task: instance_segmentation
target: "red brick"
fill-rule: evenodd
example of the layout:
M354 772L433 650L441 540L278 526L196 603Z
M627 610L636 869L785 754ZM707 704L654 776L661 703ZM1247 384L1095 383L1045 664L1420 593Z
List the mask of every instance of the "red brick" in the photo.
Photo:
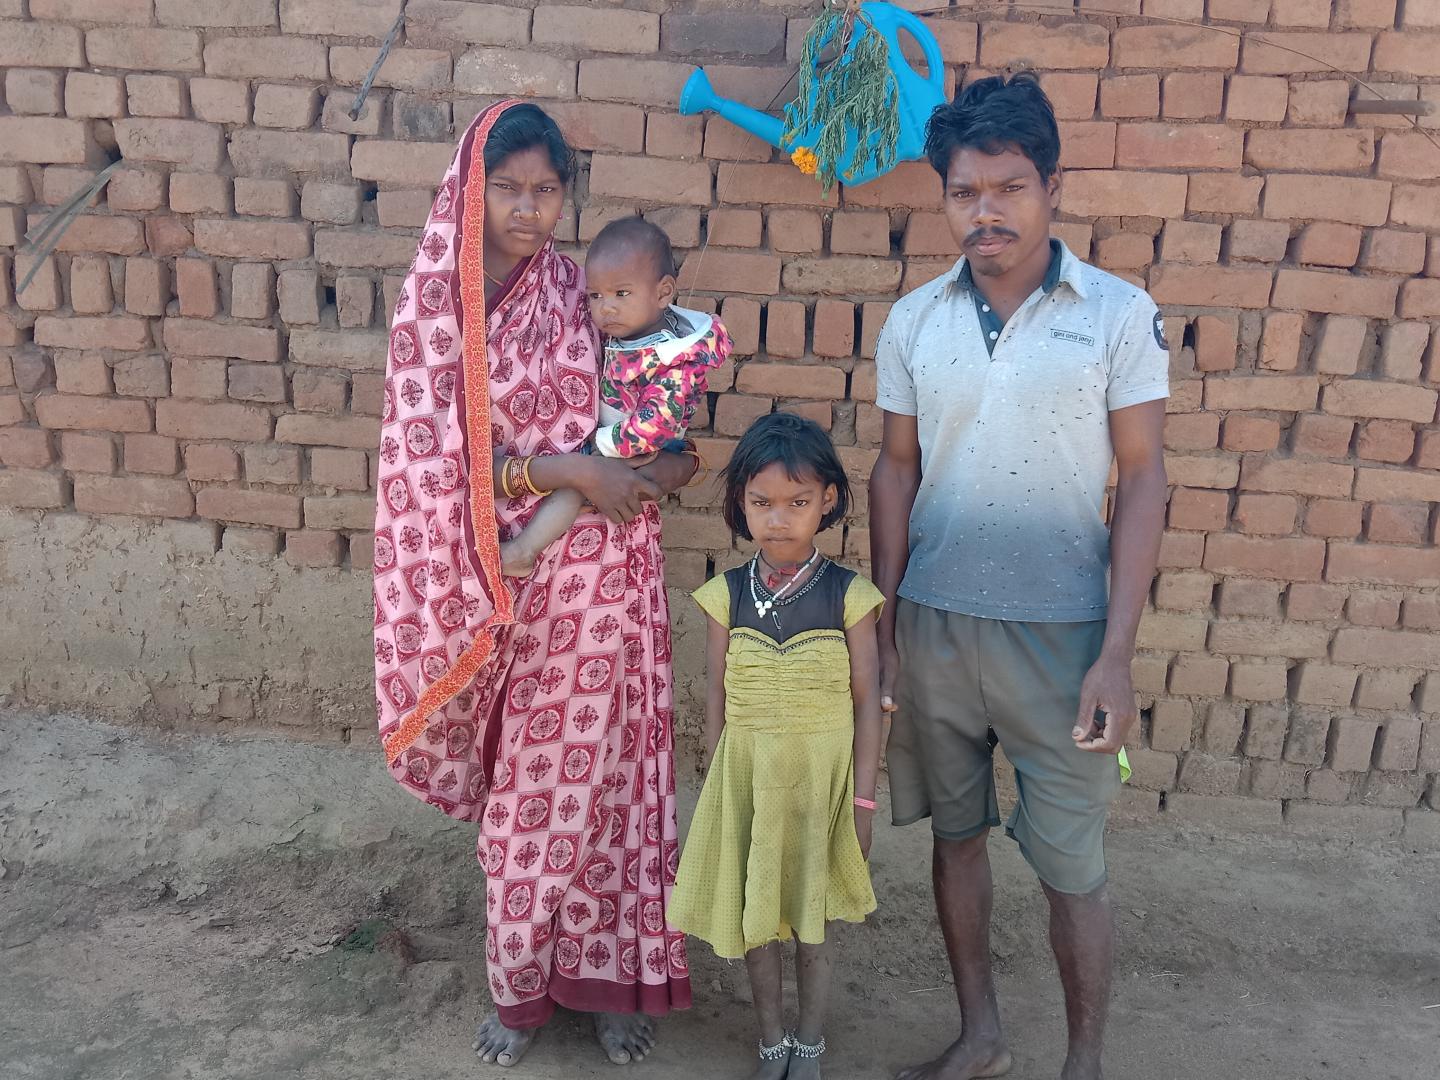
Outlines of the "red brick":
M1419 761L1423 724L1417 716L1388 718L1381 729L1376 760L1377 767L1383 770L1402 771L1414 771ZM1367 673L1365 678L1387 683L1383 691L1387 700L1396 700L1408 679L1412 692L1416 681L1415 676L1400 672ZM1402 708L1409 705L1409 693L1405 693L1403 705L1393 707ZM1363 702L1366 695L1365 685L1362 681L1361 697Z
M53 463L54 457L48 432L39 428L17 427L0 428L0 462L13 469L41 469Z
M1239 41L1232 36L1216 34L1199 27L1164 25L1121 27L1114 34L1114 66L1118 68L1151 68L1163 70L1178 68L1205 68L1230 69L1234 67L1239 50ZM1095 66L1104 67L1103 59Z
M1353 379L1333 383L1325 389L1322 405L1325 411L1333 415L1403 420L1424 424L1434 421L1437 401L1437 392L1426 388L1374 381Z
M373 528L375 515L374 497L345 495L326 497L307 497L304 502L304 511L307 528L338 529L356 531L369 531Z
M1410 550L1389 546L1331 543L1326 580L1339 583L1363 583L1422 588L1432 588L1440 584L1440 549L1420 548Z
M1297 32L1280 32L1268 31L1262 36L1245 36L1240 68L1246 74L1288 74L1332 71L1365 72L1370 62L1371 35L1365 33Z
M260 129L240 129L231 134L228 154L238 175L285 177L292 173L312 174L338 178L348 177L352 169L349 137L343 135L326 133L276 131ZM377 170L367 149L378 144L371 141L361 141L356 144L353 167L356 178L386 181L390 177L364 175ZM428 143L404 143L406 149L411 172L420 170L434 158L427 152ZM423 182L433 182L438 173L428 173ZM444 156L447 164L452 152L448 147Z
M264 441L271 436L271 418L269 412L263 408L227 403L210 403L167 399L156 402L156 432L186 439L228 439L238 441Z
M681 268L679 286L682 293L692 290L710 292L773 295L780 290L781 261L776 255L722 251L703 251L687 256Z
M1191 414L1172 414L1166 417L1164 432L1164 444L1167 449L1191 451L1213 450L1218 444L1220 417L1212 413L1195 413Z
M139 315L159 316L163 314L171 294L169 269L165 263L154 259L133 257L126 260L125 279L125 306L127 311Z
M1207 379L1205 387L1205 407L1209 409L1230 410L1267 410L1293 412L1305 412L1315 408L1318 400L1319 390L1318 380L1312 376L1259 375Z
M1267 618L1277 618L1279 614L1279 595L1285 586L1281 583L1243 578L1227 578L1220 586L1218 610L1221 615ZM1223 692L1223 685L1218 692Z
M59 115L63 110L63 75L59 72L34 69L13 68L5 73L5 93L7 103L13 113L48 115Z
M1123 231L1102 238L1097 244L1097 264L1110 270L1141 270L1149 266L1155 257L1155 238L1147 233Z
M306 529L286 533L285 558L290 565L302 568L315 568L339 565L342 555L342 545L340 535L334 531L318 529Z
M786 292L800 294L845 295L869 295L893 293L900 285L903 265L900 261L872 258L833 256L829 258L799 259L791 260L784 265L781 279Z
M168 175L160 169L136 167L121 170L112 176L106 190L106 196L109 207L112 211L147 211L159 209L165 206L168 192Z
M1276 307L1298 310L1382 318L1388 318L1395 314L1398 282L1391 279L1283 268L1277 272L1273 300Z
M74 480L74 499L76 509L82 512L100 514L122 514L140 517L186 518L194 512L195 503L188 482L175 479L97 476L77 476Z
M1359 673L1357 669L1313 661L1299 665L1293 695L1295 701L1302 704L1347 707L1352 703Z
M380 425L377 418L355 416L337 417L292 414L279 417L276 424L275 441L303 445L335 446L368 449L378 446Z
M737 247L756 247L760 245L763 228L763 220L759 210L719 208L710 211L706 220L706 233L708 242L715 245Z
M1171 528L1210 531L1224 528L1228 518L1229 508L1229 497L1225 491L1208 491L1177 488L1170 496L1168 521Z
M116 448L113 438L106 436L66 431L60 435L61 461L62 467L71 473L113 474L116 467Z
M1183 611L1209 608L1214 588L1214 578L1207 573L1166 571L1157 576L1155 588L1155 601L1157 608Z
M1197 533L1167 531L1163 534L1158 564L1162 568L1195 568L1200 566L1203 559L1204 543L1204 535Z
M259 559L272 558L278 555L280 550L280 536L269 528L248 528L232 525L225 528L223 532L222 547L226 553L249 559Z
M715 431L720 434L731 435L741 435L755 419L772 411L772 401L768 398L758 398L735 393L722 395L717 405L714 423Z
M359 450L342 450L317 447L310 452L310 479L315 485L343 490L364 491L369 489L369 468L366 454Z
M229 370L228 396L234 400L271 403L284 402L286 398L286 380L283 370L275 365L231 364Z
M1394 190L1393 203L1390 210L1390 219L1393 224L1433 230L1440 229L1440 204L1434 198L1434 188L1428 185L1410 184L1396 184ZM1433 265L1426 271L1432 274L1436 271Z
M1355 470L1344 465L1276 457L1246 458L1242 467L1241 486L1244 490L1338 498L1348 497L1351 492Z
M243 263L235 266L232 272L231 303L231 314L236 317L250 319L268 319L273 311L274 283L274 269L269 263ZM343 283L347 280L342 278L339 282ZM342 312L342 326L344 321Z
M1229 663L1226 659L1198 653L1187 653L1177 657L1170 674L1169 691L1174 694L1205 696L1224 695L1228 679Z
M1404 283L1402 287L1398 312L1401 318L1412 319L1440 319L1440 280L1432 279L1413 279Z
M1203 649L1208 620L1205 616L1147 611L1141 621L1137 640L1140 648L1162 651L1198 651Z
M129 112L131 116L179 118L187 115L185 85L178 79L171 76L135 74L126 77Z
M306 225L288 222L248 222L220 219L199 219L194 222L195 243L200 250L219 257L277 260L305 259L311 254L310 230Z
M1268 176L1264 190L1264 216L1270 218L1331 220L1349 224L1373 226L1385 224L1389 213L1392 186L1389 182L1369 179L1305 174L1275 173Z
M1364 771L1370 768L1378 730L1378 723L1352 716L1340 716L1332 724L1328 763L1336 771Z
M82 429L124 432L145 432L151 429L149 406L145 402L96 397L85 397L53 393L38 396L34 403L37 419L43 427L51 429Z
M1379 374L1388 379L1407 381L1419 380L1421 373L1423 360L1430 337L1430 326L1423 322L1404 322L1388 326L1383 333L1378 368Z
M196 498L195 510L201 516L209 519L283 528L300 528L303 504L300 497L284 494L216 487L201 489Z
M152 254L160 257L181 255L190 249L194 240L189 226L185 219L173 216L152 216L145 221L146 245Z
M1380 627L1393 627L1398 625L1401 599L1400 594L1379 592L1371 590L1358 590L1351 593L1346 606L1346 617L1350 623L1356 625Z
M1031 23L991 22L983 23L980 32L980 64L988 68L1002 67L1020 62L1041 69L1081 69L1104 68L1109 61L1110 46L1109 33L1099 24L1071 22L1060 26L1048 27Z
M1401 421L1374 420L1362 426L1355 453L1361 458L1394 463L1408 462L1415 450L1415 431L1409 422Z
M1170 482L1180 487L1226 490L1234 488L1240 476L1240 464L1238 460L1229 456L1206 455L1184 455L1176 453L1167 457L1167 469Z
M188 82L192 109L197 119L213 123L234 124L247 124L250 118L250 94L248 82L203 78L193 78Z
M1197 174L1190 179L1187 208L1193 213L1217 213L1251 215L1258 211L1261 192L1266 179L1259 176L1244 176L1233 174Z
M1289 100L1289 86L1287 80L1277 77L1237 75L1230 76L1226 101L1226 119L1232 121L1281 122L1285 119Z
M1294 584L1288 590L1286 617L1291 620L1308 621L1337 621L1348 599L1348 590L1332 585L1310 584Z
M1241 163L1244 134L1223 124L1196 124L1178 125L1137 123L1120 125L1116 139L1116 164L1122 168L1238 169Z
M1403 625L1408 629L1419 629L1440 630L1440 594L1431 593L1422 595L1412 594L1406 595L1403 602L1402 615Z
M1283 699L1287 692L1287 667L1284 663L1268 662L1238 662L1231 665L1230 696L1237 699L1251 701L1273 701Z
M113 393L111 373L103 355L98 352L65 352L56 354L54 359L57 389L63 394L104 396Z
M220 167L225 151L225 137L223 129L218 125L183 119L140 118L115 121L115 135L125 160L171 163L193 170L214 171Z
M244 447L245 475L247 482L288 485L300 484L301 478L301 452L298 447L273 444L264 444Z
M19 162L42 164L98 164L102 155L84 121L43 117L3 116L0 120L0 163Z
M1324 320L1318 338L1313 359L1317 371L1321 373L1346 375L1355 373L1358 369L1360 355L1365 345L1370 330L1365 319L1331 316Z
M1218 261L1223 227L1217 224L1174 219L1166 222L1162 233L1160 258L1164 262L1195 263L1209 265Z
M1419 443L1419 449L1416 460L1417 467L1427 469L1440 469L1440 432L1429 430L1420 432Z
M207 356L227 357L262 362L275 362L281 359L280 339L276 330L268 328L216 323L196 319L166 318L164 325L164 339L166 347L173 353L188 357Z
M1440 148L1429 141L1428 134L1417 131L1387 132L1381 140L1377 175L1388 178L1412 180L1429 180L1440 174Z
M1440 33L1430 33L1408 30L1404 32L1386 31L1376 37L1372 70L1397 73L1413 76L1440 76Z
M1186 749L1190 746L1194 719L1194 707L1189 701L1167 700L1156 701L1151 710L1150 729L1150 748L1161 751L1177 751Z
M95 23L117 25L147 25L151 22L152 0L31 0L29 8L31 17L35 19L52 19L61 21Z
M1153 118L1158 115L1160 106L1160 84L1158 74L1145 74L1113 76L1103 79L1099 87L1100 112L1106 117L1119 119L1142 118Z
M1348 456L1355 426L1353 422L1341 418L1311 414L1298 417L1293 428L1293 448L1296 453L1322 457L1343 458Z
M1310 503L1305 516L1305 531L1311 535L1350 539L1357 537L1361 529L1363 508L1361 504L1343 501L1320 500Z
M1440 475L1411 469L1360 468L1357 472L1356 499L1364 501L1435 502L1440 502Z
M1151 268L1149 282L1149 291L1157 304L1170 305L1256 309L1267 307L1270 301L1271 271L1261 267L1208 267L1160 264Z
M587 59L580 63L578 77L579 96L586 100L617 101L673 108L693 67L687 64L661 60L647 60L627 57ZM472 50L479 53L496 52L512 53L517 65L527 63L535 54L509 50ZM456 69L457 79L466 60L463 56ZM552 96L571 96L568 90L565 94Z
M1237 500L1233 518L1240 531L1247 534L1276 535L1287 535L1294 531L1298 505L1294 496L1265 494L1241 494Z
M1298 239L1295 252L1296 260L1303 264L1337 267L1352 267L1358 259L1363 230L1358 227L1329 222L1314 222L1304 227Z
M845 204L849 207L873 207L933 210L940 208L942 191L939 179L928 163L908 162L899 165L888 173L859 187L845 189Z
M1233 370L1236 365L1238 347L1239 319L1233 316L1201 315L1194 320L1195 350L1195 364L1197 369L1203 371L1220 371Z
M309 39L275 36L271 37L234 37L212 38L204 48L204 60L206 75L220 77L273 79L277 80L304 79L320 82L327 79L329 74L328 51L322 43Z
M1334 650L1336 660L1367 665L1399 665L1423 669L1434 669L1440 666L1440 635L1408 631L1393 631L1364 628L1342 628L1336 635Z
M181 315L198 319L211 319L219 312L219 293L214 264L209 259L193 258L181 258L176 260L176 290L179 302L179 311Z
M1259 170L1294 171L1309 170L1329 172L1368 172L1375 160L1375 142L1373 132L1367 129L1257 129L1249 132L1246 139L1245 162Z
M406 8L406 40L415 44L436 48L448 48L455 42L494 45L525 45L530 39L530 11L494 4L480 4L455 0L412 0Z
M822 226L820 216L817 212L805 210L775 209L768 213L768 242L774 251L809 254L820 251Z
M819 365L770 364L753 361L742 366L736 379L736 389L741 392L765 396L842 399L845 395L845 374L840 369Z
M1218 72L1178 72L1165 75L1163 87L1163 115L1168 118L1193 119L1214 119L1220 116L1225 87L1225 76Z
M1095 112L1098 80L1094 73L1056 71L1041 73L1041 83L1055 110L1057 118L1064 120L1090 119ZM951 20L938 21L932 29L947 25ZM948 49L945 53L948 62L956 62Z
M1266 315L1260 345L1258 360L1260 368L1270 371L1292 371L1298 366L1299 352L1304 329L1304 317L1298 313L1276 312Z
M229 481L239 479L239 457L233 448L218 443L190 443L185 448L184 461L187 478L193 481Z
M449 88L451 81L451 57L448 50L427 50L415 48L392 48L374 78L374 85L408 90L429 92ZM533 59L515 78L516 92L541 96L569 97L573 95L576 69L574 62L540 54L521 54ZM353 86L361 84L367 76L375 58L374 49L368 46L336 46L331 47L328 57L331 81L340 85ZM463 56L461 61L469 65L462 75L460 61L455 64L455 89L483 95L496 77L496 57L487 57L485 63L477 63L475 54L493 50L476 50Z
M1079 170L1067 174L1062 186L1061 211L1081 217L1149 216L1167 218L1178 218L1184 215L1187 178L1184 174L1153 173L1113 170Z
M855 347L855 306L847 301L821 300L816 303L814 315L814 351L818 356L843 357L852 355Z
M377 41L384 38L404 5L398 0L280 0L280 25L284 34L303 35L333 34L340 28L346 37L370 38ZM273 15L271 21L260 25L272 25Z
M179 469L178 445L173 438L150 434L132 434L126 436L124 442L124 467L128 473L147 473L172 477Z
M1300 127L1344 127L1349 109L1350 87L1348 82L1336 78L1318 81L1296 82L1291 85L1289 103L1285 119L1291 124Z
M321 100L315 88L302 86L290 86L266 83L257 87L255 94L252 123L262 127L296 130L308 130L314 123L319 111Z
M1252 619L1219 621L1210 627L1208 650L1213 654L1267 656L1298 659L1325 657L1331 632L1323 627L1278 623L1269 623Z
M303 369L295 372L292 379L293 402L297 410L305 412L319 412L337 414L345 410L347 383L343 376Z
M837 211L832 217L830 237L830 251L839 254L888 256L891 252L889 215L880 211ZM942 222L934 220L931 215L916 212L910 215L905 241L907 254L912 253L910 247L912 229L918 220L925 222L932 235L937 230L948 239L948 230ZM922 251L915 253L928 254L932 252Z
M1252 538L1233 534L1212 534L1207 539L1203 566L1208 570L1292 581L1318 581L1325 564L1325 543L1317 539Z

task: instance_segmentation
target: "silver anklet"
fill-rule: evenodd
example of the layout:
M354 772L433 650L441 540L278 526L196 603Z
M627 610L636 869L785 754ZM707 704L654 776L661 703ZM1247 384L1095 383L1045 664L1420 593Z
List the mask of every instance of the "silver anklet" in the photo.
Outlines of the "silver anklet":
M787 1032L777 1044L767 1047L761 1039L758 1045L758 1056L763 1061L778 1061L788 1057L794 1042L791 1034Z
M826 1052L826 1040L822 1035L816 1044L811 1045L800 1042L791 1032L788 1036L793 1054L798 1058L812 1060L818 1058Z

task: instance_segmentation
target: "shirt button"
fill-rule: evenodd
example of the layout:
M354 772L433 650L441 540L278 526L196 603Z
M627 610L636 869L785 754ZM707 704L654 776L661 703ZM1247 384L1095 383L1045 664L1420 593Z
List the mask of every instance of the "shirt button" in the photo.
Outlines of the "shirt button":
M989 313L992 309L987 305L982 305L982 312Z
M998 332L992 330L989 334L989 338L992 340L998 339Z

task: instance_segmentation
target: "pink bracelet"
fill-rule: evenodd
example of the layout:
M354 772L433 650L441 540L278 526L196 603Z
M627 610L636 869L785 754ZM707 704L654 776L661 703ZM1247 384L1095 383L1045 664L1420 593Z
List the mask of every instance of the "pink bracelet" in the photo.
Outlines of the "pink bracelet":
M853 800L854 806L872 811L876 810L877 806L876 802L872 800L862 798L857 796Z

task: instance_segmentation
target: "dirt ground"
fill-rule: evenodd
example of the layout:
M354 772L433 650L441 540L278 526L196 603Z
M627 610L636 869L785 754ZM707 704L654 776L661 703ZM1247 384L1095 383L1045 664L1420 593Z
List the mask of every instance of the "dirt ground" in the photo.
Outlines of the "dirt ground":
M285 1077L401 1080L490 1074L469 1052L470 1031L488 1002L483 975L481 875L473 857L474 833L405 795L383 772L374 748L336 749L262 737L220 739L114 728L84 719L0 713L5 760L0 793L0 1071L7 1080L202 1080ZM1120 933L1108 1076L1173 1080L1417 1080L1437 1075L1440 1006L1440 858L1385 848L1239 836L1154 822L1114 829L1109 848ZM877 828L873 861L880 911L865 926L842 928L827 1078L881 1080L900 1065L939 1049L955 1030L956 1012L929 898L926 830ZM1019 1078L1055 1077L1064 1046L1059 993L1046 947L1043 899L1011 842L992 840L997 887L994 960ZM727 966L694 948L695 1009L663 1024L660 1049L645 1063L627 1067L636 1077L743 1078L752 1040L741 966ZM514 1074L539 1080L620 1076L626 1070L604 1063L580 1019L563 1015Z

